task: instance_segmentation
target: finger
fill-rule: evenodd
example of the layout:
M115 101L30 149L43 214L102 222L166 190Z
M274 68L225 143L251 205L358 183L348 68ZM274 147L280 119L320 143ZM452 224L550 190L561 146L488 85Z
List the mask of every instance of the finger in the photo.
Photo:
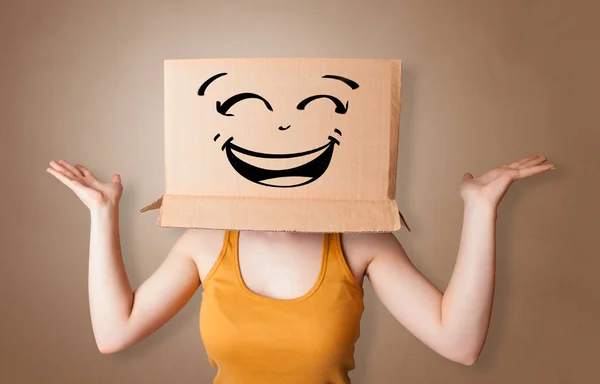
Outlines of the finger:
M113 183L117 183L121 184L121 178L119 174L115 174L114 176L113 174L112 181Z
M517 168L520 169L521 169L539 165L542 164L547 161L547 158L544 156L540 156L536 158L522 164Z
M70 171L60 164L54 161L51 161L50 164L53 169L59 172L65 176L71 179L76 179L75 175Z
M520 179L528 177L545 172L556 168L554 164L544 164L531 167L530 167L517 170L518 174L517 178Z
M68 170L75 176L78 178L84 177L80 170L75 167L66 161L64 160L59 160L59 164L61 165Z
M515 169L519 168L522 164L525 164L538 158L540 156L536 155L532 155L523 158L519 160L505 165L505 167L512 168L510 169Z
M85 167L85 166L78 164L75 167L82 173L84 177L89 179L90 181L91 179L92 184L98 183L98 181L88 168Z
M48 166L47 171L69 188L74 191L76 186L80 185L79 181L71 179L55 169Z
M463 181L465 181L470 180L474 178L472 174L470 173L465 173L463 176Z

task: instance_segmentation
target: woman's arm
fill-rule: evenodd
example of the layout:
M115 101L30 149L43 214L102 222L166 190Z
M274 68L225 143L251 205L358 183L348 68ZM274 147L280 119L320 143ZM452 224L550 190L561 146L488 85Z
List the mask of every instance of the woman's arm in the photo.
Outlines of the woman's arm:
M497 206L511 184L518 179L541 173L554 168L552 164L542 164L547 160L543 157L531 156L522 160L496 168L477 178L466 173L461 186L461 195L465 203L463 224L457 260L448 287L443 294L414 267L396 238L391 234L372 236L371 260L367 268L367 274L377 294L388 309L412 334L441 355L453 361L466 365L474 365L483 347L488 329L493 299L495 278L495 230Z
M119 237L118 214L118 206L101 208L91 213L91 229L89 263L89 302L93 331L98 348L103 353L113 353L124 349L142 340L157 330L175 315L191 298L200 284L197 268L191 256L187 251L185 234L179 239L167 257L156 271L134 291L131 288L123 262Z
M461 242L455 267L448 286L444 295L414 267L397 239L391 234L372 235L372 259L367 269L367 275L376 293L391 314L415 336L439 354L450 360L466 365L473 364L481 351L487 332L491 311L495 274L494 235L495 215L486 207L465 209Z
M462 363L469 365L475 363L483 347L487 335L491 314L495 284L495 242L496 208L483 202L481 205L465 206L462 232L458 254L454 270L441 302L441 323L446 335L448 344L458 346L453 349L466 360Z
M136 291L132 290L123 262L119 232L119 202L122 191L122 186L118 175L114 176L112 182L104 183L99 181L83 166L73 166L64 161L50 163L49 172L66 185L79 197L90 210L91 224L89 259L89 302L93 331L98 348L103 353L113 353L124 349L142 340L154 332L170 319L187 303L199 286L200 282L196 266L191 255L190 237L187 232L179 239L161 266Z

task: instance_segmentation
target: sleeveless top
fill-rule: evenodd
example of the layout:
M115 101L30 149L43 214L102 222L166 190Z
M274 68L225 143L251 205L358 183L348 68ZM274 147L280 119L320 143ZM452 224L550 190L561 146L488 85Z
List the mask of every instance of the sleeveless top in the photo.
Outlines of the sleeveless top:
M342 251L339 234L325 234L323 240L322 262L318 278L310 290L298 298L288 299L271 298L254 293L243 283L238 256L239 231L226 231L221 252L212 268L202 282L203 289L199 323L201 337L211 365L218 369L213 384L350 384L348 372L354 369L354 348L360 334L360 323L363 310L363 289L356 281L347 264Z

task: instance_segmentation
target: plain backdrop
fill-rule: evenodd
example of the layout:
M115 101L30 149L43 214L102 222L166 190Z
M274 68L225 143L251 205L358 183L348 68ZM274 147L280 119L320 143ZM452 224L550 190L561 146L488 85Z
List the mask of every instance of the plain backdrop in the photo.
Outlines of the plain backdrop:
M499 208L497 288L489 337L480 360L472 367L464 367L441 358L418 341L389 315L366 282L365 311L352 379L356 384L429 383L590 383L598 381L600 296L599 207L600 83L600 7L597 1L549 0L280 1L4 0L0 1L0 309L0 383L210 383L216 372L208 364L198 331L199 294L157 334L120 354L101 355L94 344L88 309L87 292L88 212L72 193L44 171L51 158L86 164L103 179L120 172L125 187L121 220L124 257L134 288L158 267L181 230L155 228L156 213L138 214L139 209L163 193L163 59L223 57L349 57L402 59L404 67L397 199L411 230L397 233L416 266L442 290L447 286L455 260L463 213L458 188L463 172L481 173L492 167L535 153L548 156L559 169L514 185Z

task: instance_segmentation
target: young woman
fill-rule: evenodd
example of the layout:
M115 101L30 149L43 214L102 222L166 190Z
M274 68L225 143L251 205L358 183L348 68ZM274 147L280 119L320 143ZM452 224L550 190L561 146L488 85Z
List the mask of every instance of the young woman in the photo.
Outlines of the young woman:
M136 290L131 289L122 259L118 222L119 202L123 190L119 174L109 182L98 181L85 166L52 161L47 171L72 190L89 209L91 217L91 229L89 263L89 299L93 331L101 353L113 353L124 349L149 336L170 319L185 305L202 283L204 288L200 316L200 332L211 364L219 369L214 383L302 383L349 383L348 372L354 368L353 348L359 336L360 321L363 310L363 277L367 276L379 298L395 318L415 336L443 357L464 365L472 365L477 360L486 338L493 299L495 271L495 226L498 204L514 181L554 169L545 157L534 155L491 170L478 177L466 173L459 188L464 204L464 220L456 264L447 289L442 293L414 267L394 235L389 233L349 234L315 234L223 231L190 229L182 234L161 266Z

